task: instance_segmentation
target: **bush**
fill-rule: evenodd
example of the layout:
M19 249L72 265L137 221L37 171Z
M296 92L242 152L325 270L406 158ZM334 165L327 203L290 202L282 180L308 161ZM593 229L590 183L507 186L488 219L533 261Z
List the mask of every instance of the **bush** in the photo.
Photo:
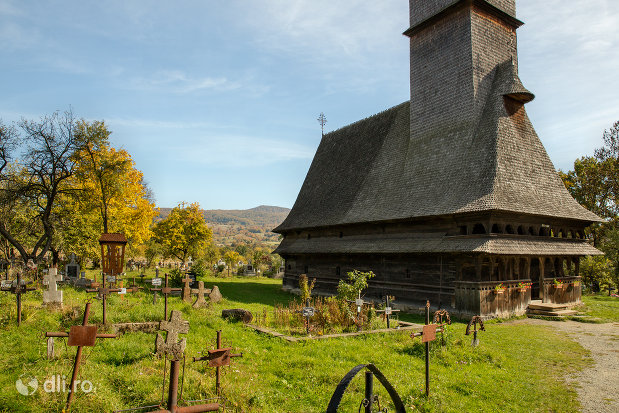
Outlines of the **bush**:
M184 278L184 275L179 268L174 268L168 273L169 275L169 283L172 288L184 286L183 285L182 279Z

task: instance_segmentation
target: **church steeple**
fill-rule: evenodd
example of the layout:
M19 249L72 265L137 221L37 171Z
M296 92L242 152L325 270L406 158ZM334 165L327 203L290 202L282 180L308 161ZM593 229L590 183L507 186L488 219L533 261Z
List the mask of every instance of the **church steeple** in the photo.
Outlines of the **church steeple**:
M517 46L516 29L524 23L515 18L515 0L410 0L410 27L404 34L410 37L411 113L411 129L412 139L434 135L456 133L461 139L472 133L481 115L499 65L511 61L517 74Z

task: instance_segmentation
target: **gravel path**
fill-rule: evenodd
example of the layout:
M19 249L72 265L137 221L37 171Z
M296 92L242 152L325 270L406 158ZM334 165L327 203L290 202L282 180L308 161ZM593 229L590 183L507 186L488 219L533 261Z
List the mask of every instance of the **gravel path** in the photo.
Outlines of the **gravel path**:
M590 350L595 365L584 369L576 374L567 377L568 383L574 384L581 404L583 413L619 413L619 323L592 324L571 321L557 322L535 319L527 319L522 322L533 324L549 325L565 332L586 349Z

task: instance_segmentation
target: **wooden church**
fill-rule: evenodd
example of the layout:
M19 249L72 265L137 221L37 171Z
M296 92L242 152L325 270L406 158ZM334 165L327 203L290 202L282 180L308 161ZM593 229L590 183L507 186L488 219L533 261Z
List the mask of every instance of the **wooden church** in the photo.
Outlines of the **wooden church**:
M284 237L276 252L286 259L284 288L296 288L300 273L317 279L316 290L333 294L340 279L354 269L375 272L365 298L379 298L385 294L395 295L399 304L429 301L463 315L501 316L524 313L531 302L572 304L580 301L579 261L583 256L601 254L584 239L584 228L601 219L578 204L568 193L531 124L523 106L535 97L518 78L516 30L523 23L516 18L515 0L410 0L410 28L403 33L410 38L410 100L376 115L324 135L289 217L274 230Z

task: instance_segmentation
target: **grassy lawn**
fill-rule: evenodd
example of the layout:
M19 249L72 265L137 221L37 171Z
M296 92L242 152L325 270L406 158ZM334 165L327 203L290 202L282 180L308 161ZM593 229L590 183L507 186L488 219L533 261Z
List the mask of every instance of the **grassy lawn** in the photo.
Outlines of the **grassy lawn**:
M590 294L581 296L583 304L577 308L580 312L588 316L597 318L602 322L619 322L619 298L610 296L606 294L602 293L600 294Z
M190 400L212 397L214 390L214 370L201 363L192 363L190 358L214 345L216 330L223 330L223 346L232 346L234 352L243 352L243 358L234 358L232 366L223 368L222 381L224 394L228 400L228 412L323 412L335 388L344 375L357 364L373 362L382 371L402 397L408 411L437 412L576 412L579 408L575 392L565 385L563 377L587 364L588 354L582 347L550 328L541 326L488 323L486 332L480 333L480 347L470 347L470 337L464 336L466 324L454 323L447 332L448 347L442 349L437 341L431 345L431 394L428 400L424 394L424 351L419 339L414 340L405 332L292 343L257 333L237 323L230 323L220 318L223 308L244 308L256 313L272 310L275 303L287 303L292 297L281 291L281 281L262 278L235 278L206 278L206 286L218 285L226 300L207 309L195 310L175 296L170 299L171 308L181 310L191 326L187 339L185 374L183 399ZM15 302L13 294L0 294L0 339L2 372L0 376L0 412L61 411L67 394L42 392L42 382L54 375L65 375L68 387L76 348L66 346L66 339L56 339L56 360L46 360L46 342L42 335L43 331L67 331L71 325L80 324L85 300L92 295L65 287L64 310L49 311L41 307L41 291L28 293L25 299L22 328L15 326ZM154 334L132 333L116 339L99 339L95 348L85 348L79 379L91 381L97 390L90 393L77 393L73 403L75 412L99 412L156 404L160 400L163 362L153 356L155 338ZM159 320L163 312L163 299L152 305L152 294L138 293L121 300L118 296L110 297L107 320L114 322ZM345 394L340 411L356 412L363 397L363 374L358 374ZM40 389L32 396L22 396L16 391L15 382L22 374L37 377ZM101 303L94 299L90 322L101 322ZM376 381L375 385L383 407L390 400L386 392ZM420 322L419 317L409 316L402 319ZM73 314L72 307L80 309L78 314Z

